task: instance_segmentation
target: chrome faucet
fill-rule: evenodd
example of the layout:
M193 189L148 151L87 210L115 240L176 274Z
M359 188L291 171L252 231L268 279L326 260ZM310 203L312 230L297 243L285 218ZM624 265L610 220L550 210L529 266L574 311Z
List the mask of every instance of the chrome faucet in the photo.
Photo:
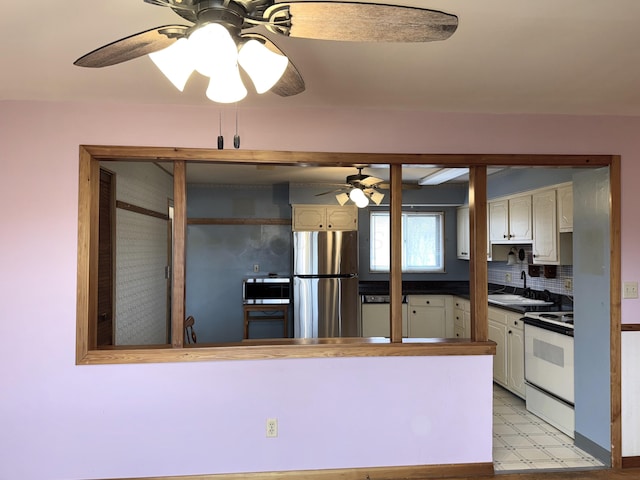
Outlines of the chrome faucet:
M524 280L523 288L526 290L527 286L526 281L526 272L523 270L522 270L520 278Z

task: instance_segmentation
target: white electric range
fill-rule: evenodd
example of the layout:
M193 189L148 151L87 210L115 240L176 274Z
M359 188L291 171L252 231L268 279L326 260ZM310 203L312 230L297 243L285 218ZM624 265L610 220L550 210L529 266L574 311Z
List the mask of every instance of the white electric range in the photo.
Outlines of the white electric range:
M524 315L525 359L525 373L526 405L527 409L573 438L575 425L574 418L574 324L573 312L558 311L554 312L528 312Z

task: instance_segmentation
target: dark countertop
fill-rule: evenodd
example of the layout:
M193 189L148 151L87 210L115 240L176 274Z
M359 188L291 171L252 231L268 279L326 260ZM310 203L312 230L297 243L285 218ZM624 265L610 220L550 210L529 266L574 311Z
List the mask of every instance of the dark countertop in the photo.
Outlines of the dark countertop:
M469 283L466 281L404 281L402 284L402 295L419 295L430 294L455 295L464 298L469 299ZM555 304L542 306L518 306L490 305L495 307L504 309L523 314L527 312L564 311L573 311L573 306L570 300L565 296L558 294L550 294ZM389 295L389 281L359 281L359 295ZM522 288L508 287L495 284L489 284L488 289L490 293L497 293L506 289L506 293L523 294Z

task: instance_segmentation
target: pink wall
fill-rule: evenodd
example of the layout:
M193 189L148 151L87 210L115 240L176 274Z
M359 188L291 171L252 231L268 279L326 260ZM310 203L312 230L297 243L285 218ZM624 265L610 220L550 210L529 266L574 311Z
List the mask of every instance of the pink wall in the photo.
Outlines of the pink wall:
M0 247L2 253L0 378L4 386L0 398L1 449L0 478L97 478L344 467L491 461L491 357L323 359L78 367L74 365L78 144L94 144L214 147L218 129L218 108L2 102L0 106L0 199L5 207ZM640 254L635 246L640 233L634 213L634 189L640 176L638 118L535 116L487 116L404 112L314 110L239 111L242 148L273 150L458 153L602 153L623 155L623 280L640 278ZM280 435L276 440L263 438L266 417L279 417ZM623 322L638 322L637 300L624 300ZM234 132L233 108L225 111L224 136L230 140Z

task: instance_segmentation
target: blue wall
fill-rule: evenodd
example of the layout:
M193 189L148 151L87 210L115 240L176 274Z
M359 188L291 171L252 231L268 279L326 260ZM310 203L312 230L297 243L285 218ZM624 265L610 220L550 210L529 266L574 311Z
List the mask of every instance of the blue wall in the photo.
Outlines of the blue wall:
M528 168L513 168L500 171L488 176L487 183L487 195L488 199L492 199L552 185L572 181L573 175L576 169L568 168L551 168L532 167Z
M193 315L196 321L196 330L199 342L240 342L243 336L242 279L270 273L289 275L291 262L291 229L289 225L189 225L187 229L186 290L186 315ZM286 185L266 186L229 186L189 185L187 192L187 218L291 218L291 211L288 201L288 189ZM261 323L253 322L250 329L251 338L282 336L281 321ZM260 265L260 274L253 273L253 264Z
M590 444L582 445L578 441L584 437L606 452L610 452L611 439L610 432L610 323L609 204L609 175L606 169L586 170L576 174L574 178L574 293L576 318L575 331L575 392L576 396L575 415L577 445L604 460L597 450L593 451Z

